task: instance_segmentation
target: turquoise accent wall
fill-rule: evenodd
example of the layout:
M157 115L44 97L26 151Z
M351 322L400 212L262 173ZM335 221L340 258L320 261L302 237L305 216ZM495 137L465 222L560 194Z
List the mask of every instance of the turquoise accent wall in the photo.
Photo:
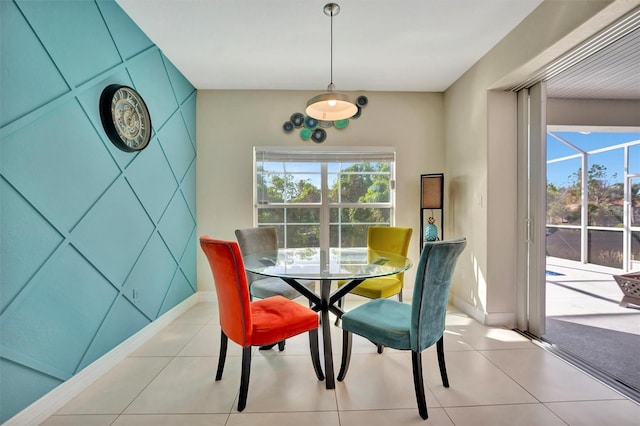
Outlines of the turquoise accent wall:
M0 1L0 241L0 422L4 422L185 299L196 292L195 89L113 0ZM154 135L147 149L133 154L118 150L107 138L99 118L98 101L102 90L112 82L132 86L143 96L150 110Z

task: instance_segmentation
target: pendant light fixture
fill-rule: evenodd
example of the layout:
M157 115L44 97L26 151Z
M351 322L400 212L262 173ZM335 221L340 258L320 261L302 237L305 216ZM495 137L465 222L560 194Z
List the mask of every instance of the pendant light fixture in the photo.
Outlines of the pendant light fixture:
M306 111L307 115L318 120L325 121L333 121L347 119L355 115L359 109L356 106L347 95L335 92L335 87L333 81L333 17L339 13L340 9L339 5L335 3L328 3L323 7L324 14L331 17L331 80L327 88L327 92L316 96L308 101Z

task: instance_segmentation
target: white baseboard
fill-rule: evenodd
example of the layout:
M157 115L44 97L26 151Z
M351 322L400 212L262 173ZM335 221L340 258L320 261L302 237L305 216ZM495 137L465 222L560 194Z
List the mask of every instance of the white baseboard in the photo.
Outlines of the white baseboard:
M481 310L462 299L452 294L451 302L454 306L464 313L468 315L475 320L482 324L485 324L485 314L484 310Z
M199 296L198 302L217 302L217 297L215 291L201 291L197 293Z
M515 313L505 312L498 312L494 313L490 313L486 314L485 319L485 325L492 326L497 326L512 329L516 327L516 317Z
M474 319L484 325L491 326L501 326L509 328L515 327L516 321L515 313L508 312L504 313L488 313L454 295L452 298L452 304L457 308Z
M70 378L39 399L4 423L3 426L16 426L39 425L110 370L141 346L175 319L199 302L208 302L216 300L214 292L197 292L136 333Z

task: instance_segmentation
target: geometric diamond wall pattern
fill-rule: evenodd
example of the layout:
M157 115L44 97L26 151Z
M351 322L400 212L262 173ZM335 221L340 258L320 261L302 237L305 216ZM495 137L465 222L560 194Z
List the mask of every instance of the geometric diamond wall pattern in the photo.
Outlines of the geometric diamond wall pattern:
M18 0L0 2L0 138L1 254L0 261L0 423L5 421L176 305L196 291L195 118L196 90L113 0L37 2ZM147 149L137 153L122 152L109 141L101 125L98 107L99 95L108 84L121 84L133 87L142 95L150 110L154 133Z

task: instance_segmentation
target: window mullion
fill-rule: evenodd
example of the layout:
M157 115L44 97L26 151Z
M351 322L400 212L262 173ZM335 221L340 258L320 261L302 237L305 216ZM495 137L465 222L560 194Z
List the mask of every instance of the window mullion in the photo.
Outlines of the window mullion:
M320 221L320 248L329 248L330 242L330 233L329 218L330 213L329 209L328 182L328 164L324 161L321 165L321 198Z

